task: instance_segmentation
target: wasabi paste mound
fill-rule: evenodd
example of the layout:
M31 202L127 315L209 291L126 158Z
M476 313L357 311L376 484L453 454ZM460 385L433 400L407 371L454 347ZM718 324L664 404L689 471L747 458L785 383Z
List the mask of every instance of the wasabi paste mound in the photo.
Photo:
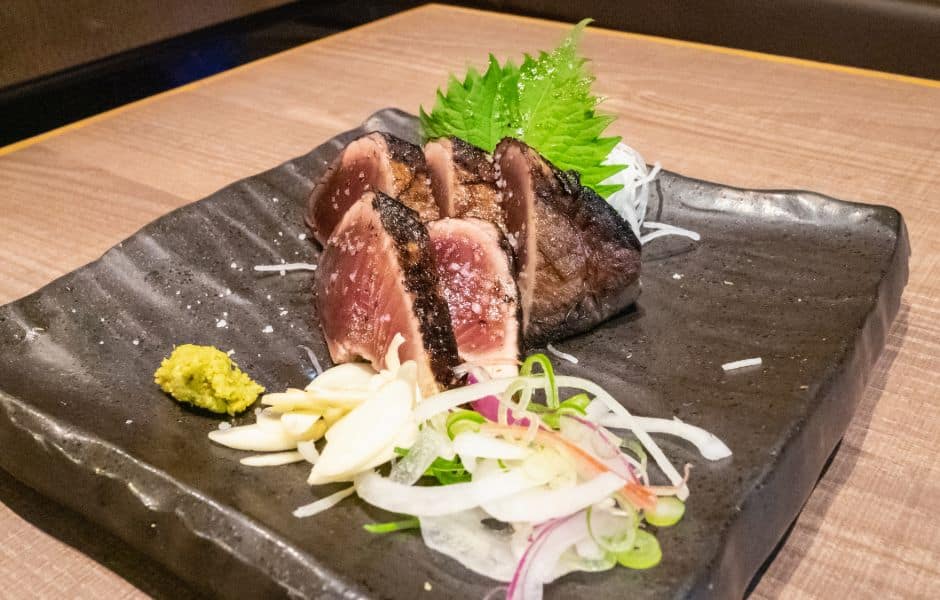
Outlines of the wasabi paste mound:
M185 344L176 347L170 356L164 359L154 375L154 382L177 401L217 413L235 415L246 410L265 391L264 387L255 382L234 363L227 354L214 347Z

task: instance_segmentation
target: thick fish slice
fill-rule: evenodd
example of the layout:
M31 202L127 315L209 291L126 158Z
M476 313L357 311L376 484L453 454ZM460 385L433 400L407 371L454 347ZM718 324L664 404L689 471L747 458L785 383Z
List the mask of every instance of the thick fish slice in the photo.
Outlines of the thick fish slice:
M350 142L315 186L309 198L305 220L318 241L324 244L349 207L360 198L365 191L378 191L393 197L417 212L422 222L439 218L439 210L432 194L426 162L420 148L389 134L378 132L373 132Z
M401 333L406 340L399 350L400 361L416 360L419 384L423 394L431 394L456 383L453 368L460 363L447 305L441 294L427 231L415 212L382 193L365 192L347 211L329 239L321 256L316 281L316 307L331 356L336 363L365 359L378 369L385 368L384 356L396 333Z
M444 219L427 224L442 293L447 303L461 361L483 366L494 376L509 376L515 374L520 351L520 308L510 248L506 239L495 224L480 219L469 218L465 219Z
M451 137L429 141L425 146L424 151L432 184L433 194L440 208L442 217L474 217L500 224L502 223L502 197L496 185L497 180L496 171L491 159L483 150L458 138Z
M589 330L632 304L639 295L640 244L630 229L609 204L588 188L581 186L575 176L561 172L527 145L517 140L506 138L496 147L494 157L500 176L507 236L515 251L518 271L517 281L522 306L524 344L535 346Z

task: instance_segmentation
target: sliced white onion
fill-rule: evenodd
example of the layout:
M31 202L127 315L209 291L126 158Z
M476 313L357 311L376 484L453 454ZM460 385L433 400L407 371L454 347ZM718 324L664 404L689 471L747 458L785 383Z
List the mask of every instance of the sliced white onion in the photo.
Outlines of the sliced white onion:
M343 390L369 391L371 378L377 373L368 363L344 363L331 368L324 371L304 389L311 391L327 388L338 391Z
M311 436L316 425L322 416L316 413L294 412L289 412L281 415L280 420L281 424L290 435L298 439L303 439Z
M683 478L655 442L636 420L631 413L601 387L590 380L568 376L557 376L556 381L560 387L578 388L586 391L605 403L614 414L622 418L634 434L669 480L671 484L678 487L677 497L681 500L687 499L689 492Z
M605 499L627 483L614 473L605 472L587 482L567 488L549 489L543 486L526 490L510 496L506 496L483 504L482 508L493 517L503 522L524 522L539 523L566 516L588 507Z
M543 596L543 585L553 579L561 556L570 548L589 535L585 513L581 511L562 520L550 522L536 532L533 539L519 563L507 592L506 600L540 600Z
M421 516L439 516L476 508L485 502L516 493L544 483L530 478L520 471L502 472L489 477L476 479L467 483L460 483L444 486L410 486L396 483L372 471L356 477L356 486L358 495L368 503L391 512Z
M319 459L320 454L313 441L302 441L297 443L297 451L304 457L302 458L311 464L315 464Z
M731 456L732 453L726 444L715 435L699 427L685 423L676 417L670 419L643 417L634 417L634 421L649 433L662 433L679 437L693 444L702 456L708 460L718 460ZM630 429L628 421L617 415L610 415L601 418L600 423L606 427L618 429Z
M484 458L508 460L522 460L531 454L531 450L519 444L513 443L487 435L468 431L457 435L453 441L454 450L460 455L478 458Z
M585 418L593 422L600 423L601 418L611 414L606 405L606 404L597 399L593 399L588 405L585 410Z
M256 423L248 425L233 427L223 430L213 430L208 433L209 439L218 444L239 450L262 452L275 452L295 449L297 441L284 430L265 426Z
M351 495L355 492L355 486L351 486L309 504L299 507L292 512L293 516L300 518L310 517L331 508L347 497Z
M412 386L401 380L394 380L387 383L371 398L354 409L334 424L326 433L327 443L319 459L314 466L308 482L312 484L336 480L344 480L361 471L381 452L388 447L410 422L414 396Z
M262 404L270 406L275 410L282 413L297 410L316 412L322 412L330 408L338 408L350 410L365 401L373 394L374 390L320 388L307 391L291 389L285 392L265 394L261 399Z
M404 336L400 333L396 332L389 344L384 358L384 362L387 370L394 372L400 368L401 364L399 354L399 349L405 342Z
M304 461L304 457L300 452L294 451L286 451L288 452L271 453L251 456L242 458L239 463L248 466L263 467L278 466Z
M458 455L460 459L461 463L464 468L469 474L474 475L477 471L478 461L476 457L470 456Z
M456 560L471 571L498 581L509 582L512 577L516 561L511 545L511 536L506 533L492 530L480 522L488 517L482 510L472 509L442 516L428 516L420 517L421 535L428 547Z
M260 410L258 409L255 410L256 416L256 424L262 428L269 429L280 432L281 431L286 431L281 420L281 414L275 411L271 408L265 408Z

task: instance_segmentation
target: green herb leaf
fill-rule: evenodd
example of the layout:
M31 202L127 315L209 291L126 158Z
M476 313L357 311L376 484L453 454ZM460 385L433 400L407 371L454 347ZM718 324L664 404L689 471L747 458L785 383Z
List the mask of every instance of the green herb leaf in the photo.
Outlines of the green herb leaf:
M510 61L502 68L494 56L490 54L488 68L482 76L474 69L470 67L462 83L451 74L448 84L446 96L438 89L435 108L429 116L421 107L420 116L422 128L427 138L455 136L491 152L502 138L514 134L511 125L517 100L518 70Z
M466 471L459 457L449 460L438 457L431 465L425 473L426 476L431 476L438 480L442 485L448 485L458 483L469 482L472 478L470 473Z
M519 91L518 134L521 139L532 146L562 170L574 170L579 173L582 183L596 189L601 181L623 169L622 165L601 165L603 161L620 140L620 137L600 137L614 118L608 115L600 115L594 112L600 100L590 92L594 79L585 66L587 61L578 55L577 46L584 29L591 20L582 20L558 47L550 53L541 52L536 60L527 54L520 68L518 87Z
M602 165L603 161L621 138L601 136L614 117L595 112L600 100L590 92L594 78L586 67L586 59L578 55L577 46L584 29L591 20L585 19L576 26L559 47L551 52L540 52L537 58L527 55L519 68L508 62L502 67L491 54L487 70L482 76L471 68L462 82L451 75L446 94L438 90L436 103L430 115L421 107L420 115L423 132L427 138L457 136L490 152L504 136L516 137L532 146L560 169L576 171L582 182L606 198L622 185L601 185L601 181L624 169L624 165Z

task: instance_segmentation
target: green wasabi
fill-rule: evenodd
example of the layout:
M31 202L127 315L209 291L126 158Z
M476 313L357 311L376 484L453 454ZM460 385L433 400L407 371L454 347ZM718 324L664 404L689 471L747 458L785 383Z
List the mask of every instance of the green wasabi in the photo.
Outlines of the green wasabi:
M181 403L185 403L217 413L235 415L247 409L265 391L264 387L255 382L245 373L222 351L214 347L185 344L176 347L169 357L164 359L154 375L154 381L165 392Z

